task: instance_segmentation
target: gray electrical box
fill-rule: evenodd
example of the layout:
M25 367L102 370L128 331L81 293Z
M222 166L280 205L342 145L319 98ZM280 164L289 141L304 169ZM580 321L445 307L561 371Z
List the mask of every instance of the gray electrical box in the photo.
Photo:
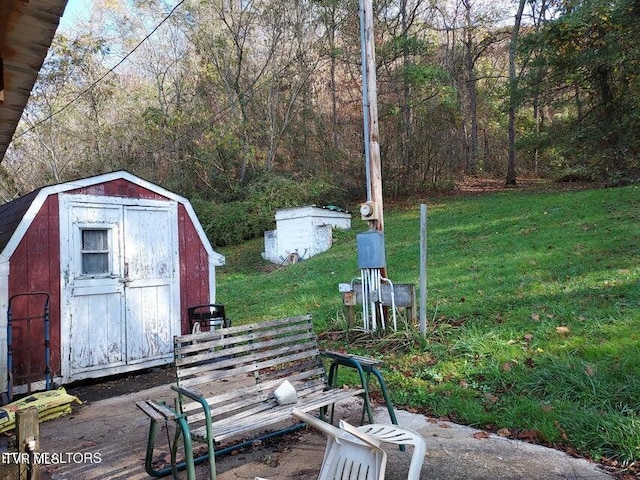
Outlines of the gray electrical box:
M357 234L357 250L358 268L382 268L386 267L384 233L380 231L375 231L373 230Z

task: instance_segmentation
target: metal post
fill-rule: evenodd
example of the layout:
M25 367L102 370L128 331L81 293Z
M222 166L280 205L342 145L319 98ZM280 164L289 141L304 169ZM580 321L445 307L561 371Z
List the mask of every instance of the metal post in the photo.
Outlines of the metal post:
M419 307L420 315L419 326L421 335L425 338L427 329L426 311L427 297L427 215L427 207L425 204L421 204L420 209L420 309Z

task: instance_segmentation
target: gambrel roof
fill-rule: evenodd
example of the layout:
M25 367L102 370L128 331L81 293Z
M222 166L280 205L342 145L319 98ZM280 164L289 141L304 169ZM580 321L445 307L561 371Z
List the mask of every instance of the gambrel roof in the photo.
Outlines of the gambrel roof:
M214 251L190 203L187 199L149 182L124 171L119 171L40 188L24 196L0 206L0 262L9 259L41 207L49 196L116 180L123 179L168 199L173 200L183 205L197 231L198 235L214 264L218 266L224 265L224 256Z

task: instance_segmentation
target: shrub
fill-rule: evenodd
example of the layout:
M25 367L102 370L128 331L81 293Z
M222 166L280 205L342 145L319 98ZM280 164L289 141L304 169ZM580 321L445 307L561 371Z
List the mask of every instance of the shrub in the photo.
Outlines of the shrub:
M274 217L276 209L313 204L324 205L344 201L345 196L336 188L322 178L315 178L302 181L272 174L256 178L246 188L242 199L222 204L218 204L197 198L192 199L192 203L208 237L214 247L219 247L236 244L262 235L264 231L274 229Z

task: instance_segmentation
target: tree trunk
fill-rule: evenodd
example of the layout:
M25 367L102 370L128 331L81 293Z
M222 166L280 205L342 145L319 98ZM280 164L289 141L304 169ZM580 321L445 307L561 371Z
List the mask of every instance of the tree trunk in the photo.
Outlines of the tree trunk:
M476 78L474 67L473 50L473 38L471 12L471 2L467 0L464 4L466 10L465 17L466 21L465 26L466 31L464 61L466 73L466 84L468 100L468 115L470 126L470 150L466 169L467 173L474 173L477 171L478 149L478 136L477 103L478 105Z
M412 175L413 150L414 136L412 102L412 90L407 74L410 64L409 51L407 42L409 23L407 13L407 0L401 0L401 21L403 44L403 101L402 105L403 115L403 127L401 136L402 142L402 160L406 177L405 180Z
M338 118L337 107L337 93L336 70L336 45L335 41L336 27L336 5L334 2L331 7L331 12L329 31L330 63L330 85L332 104L332 129L334 146L337 151L339 147Z
M517 96L516 56L517 43L521 21L525 3L525 0L519 0L519 3L512 32L509 48L509 97L508 128L509 155L506 182L507 185L516 185L516 175L515 168L516 162L515 141L516 137L515 126L515 121L517 105L518 101Z

